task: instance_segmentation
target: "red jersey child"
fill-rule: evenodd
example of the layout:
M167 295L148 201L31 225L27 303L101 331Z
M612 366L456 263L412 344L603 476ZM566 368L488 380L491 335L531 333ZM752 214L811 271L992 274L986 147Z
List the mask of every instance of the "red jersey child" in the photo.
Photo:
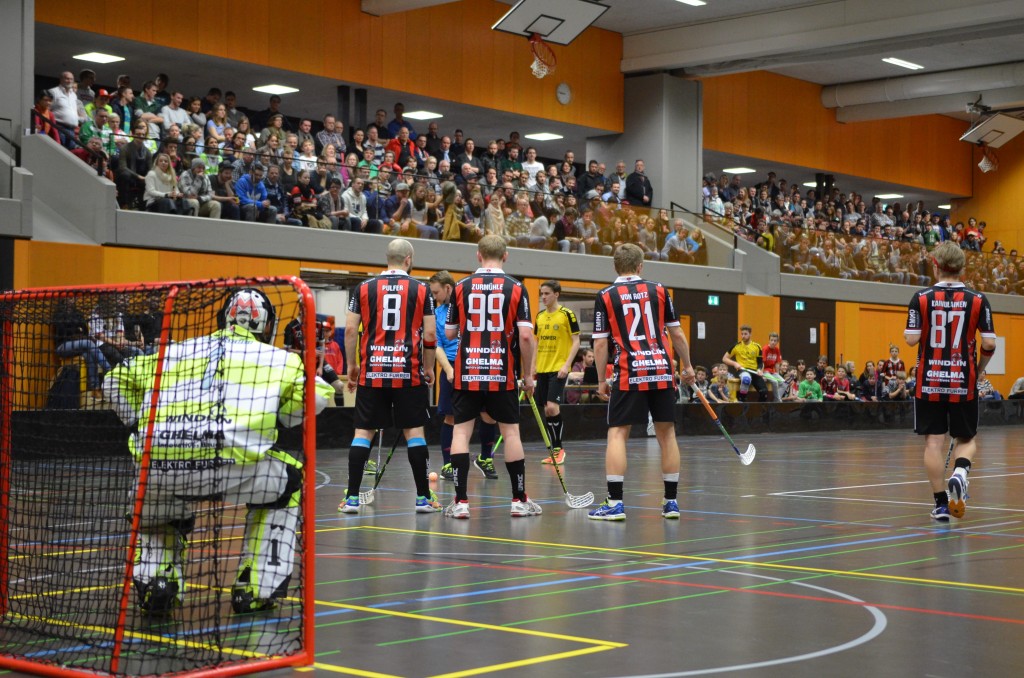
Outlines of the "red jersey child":
M899 348L891 344L890 351L890 359L879 361L877 371L880 378L886 383L891 379L895 377L897 373L901 371L906 372L906 368L904 362L899 357Z

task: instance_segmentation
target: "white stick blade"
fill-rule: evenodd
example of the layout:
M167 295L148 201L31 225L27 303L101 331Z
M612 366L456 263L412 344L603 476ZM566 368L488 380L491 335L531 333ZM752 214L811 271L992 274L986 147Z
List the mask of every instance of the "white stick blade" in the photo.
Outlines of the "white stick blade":
M578 496L567 493L565 494L566 502L569 507L574 509L587 508L594 504L595 500L595 496L591 491L583 495Z
M369 505L373 503L375 496L375 491L371 489L372 490L362 491L359 494L359 500L361 505Z
M750 465L754 459L756 454L756 450L754 444L749 444L747 448L740 456L741 463L744 465Z

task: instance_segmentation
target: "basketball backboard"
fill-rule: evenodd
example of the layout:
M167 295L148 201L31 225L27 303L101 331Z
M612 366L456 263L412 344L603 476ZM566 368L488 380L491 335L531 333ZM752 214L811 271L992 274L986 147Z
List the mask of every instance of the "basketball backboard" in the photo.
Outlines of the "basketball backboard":
M520 0L491 28L528 37L535 33L548 42L561 45L568 45L588 27L594 23L610 7L590 0Z
M1024 130L1024 120L1007 115L998 113L974 126L959 139L963 141L982 145L992 148L999 148L1019 134Z

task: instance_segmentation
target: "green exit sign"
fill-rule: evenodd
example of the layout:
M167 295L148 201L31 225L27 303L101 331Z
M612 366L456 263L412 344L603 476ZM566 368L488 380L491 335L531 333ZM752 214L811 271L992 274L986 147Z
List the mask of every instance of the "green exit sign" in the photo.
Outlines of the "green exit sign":
M805 309L805 301L801 301L797 300L799 301L795 301L795 310L800 311L804 311Z
M718 295L708 295L708 306L720 306L720 299Z

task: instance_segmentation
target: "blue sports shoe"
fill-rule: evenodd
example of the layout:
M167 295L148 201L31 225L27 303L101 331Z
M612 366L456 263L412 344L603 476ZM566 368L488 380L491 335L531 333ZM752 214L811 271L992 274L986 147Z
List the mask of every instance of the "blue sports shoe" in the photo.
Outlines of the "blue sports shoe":
M339 513L352 514L358 514L360 511L360 505L358 496L348 496L346 500L340 503L338 509Z
M939 522L949 522L950 518L950 512L947 506L943 505L934 508L930 513L931 518Z
M588 513L588 518L593 520L614 521L624 521L626 518L623 502L619 501L613 505L607 499L596 508Z
M671 499L669 500L665 500L662 506L662 517L668 519L678 519L680 516L679 506L676 500Z

